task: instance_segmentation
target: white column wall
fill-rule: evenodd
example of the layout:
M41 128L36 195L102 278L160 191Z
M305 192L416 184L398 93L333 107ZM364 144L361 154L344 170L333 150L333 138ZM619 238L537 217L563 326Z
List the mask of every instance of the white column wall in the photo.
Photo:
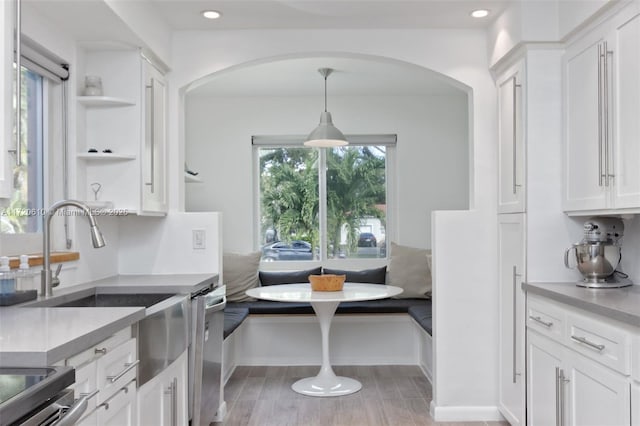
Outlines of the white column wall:
M495 224L496 202L496 107L495 88L488 70L486 37L482 31L469 30L290 30L248 31L185 32L176 33L173 40L173 71L170 76L169 115L172 119L169 131L170 153L171 210L184 209L184 184L183 179L184 149L181 89L198 78L237 65L271 58L310 55L314 53L368 55L411 63L442 73L470 89L470 186L470 206L476 211L439 214L445 222L451 216L453 227L444 227L443 232L433 237L434 263L444 262L441 273L435 272L436 303L439 311L434 333L437 338L447 338L451 345L441 344L436 348L434 402L438 419L438 407L455 407L447 413L450 418L494 419L499 416L496 406L497 390L495 360L497 356L497 288ZM461 248L473 248L473 262L467 264L460 256ZM458 359L464 353L463 365L457 366L446 359ZM461 269L469 279L458 279ZM438 233L439 222L435 221L433 232ZM482 344L472 344L482 335ZM461 325L460 318L468 318L468 322ZM455 295L471 295L461 300Z

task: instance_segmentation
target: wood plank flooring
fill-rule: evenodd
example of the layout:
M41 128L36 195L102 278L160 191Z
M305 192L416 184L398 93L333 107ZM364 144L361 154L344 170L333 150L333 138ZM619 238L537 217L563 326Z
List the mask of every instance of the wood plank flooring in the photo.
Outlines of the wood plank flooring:
M296 379L317 375L319 366L266 367L262 366L238 366L224 389L228 412L224 422L215 424L221 426L313 426L317 425L356 426L425 426L437 425L462 426L509 426L506 422L483 422L449 423L436 422L429 416L429 405L432 397L431 386L417 366L334 366L335 373L359 380L363 386L361 391L351 395L333 398L317 398L301 395L291 390L291 385Z

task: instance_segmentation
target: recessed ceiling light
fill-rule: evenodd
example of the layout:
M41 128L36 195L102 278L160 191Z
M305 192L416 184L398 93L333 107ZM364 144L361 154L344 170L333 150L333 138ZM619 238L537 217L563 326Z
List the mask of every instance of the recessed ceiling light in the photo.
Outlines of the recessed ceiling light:
M203 17L207 18L208 19L217 19L221 17L222 16L221 12L214 10L206 10L202 12L201 12Z
M475 18L483 18L489 15L489 10L485 9L478 9L471 12L471 16Z

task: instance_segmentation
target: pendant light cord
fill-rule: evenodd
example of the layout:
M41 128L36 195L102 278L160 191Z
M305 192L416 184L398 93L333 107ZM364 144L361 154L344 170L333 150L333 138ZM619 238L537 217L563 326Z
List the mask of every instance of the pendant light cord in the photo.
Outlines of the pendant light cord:
M324 80L324 99L325 107L324 111L327 112L327 77L329 77L325 75Z

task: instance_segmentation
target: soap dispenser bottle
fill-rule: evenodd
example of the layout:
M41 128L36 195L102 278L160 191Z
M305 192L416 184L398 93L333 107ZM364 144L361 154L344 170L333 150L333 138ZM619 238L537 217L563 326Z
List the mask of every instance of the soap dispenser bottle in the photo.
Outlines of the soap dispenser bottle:
M28 261L28 255L21 255L19 269L16 275L16 288L21 291L33 289L33 284L34 272L30 271L30 267Z
M9 259L7 256L2 256L0 259L0 295L7 295L15 293L15 273L10 270Z

